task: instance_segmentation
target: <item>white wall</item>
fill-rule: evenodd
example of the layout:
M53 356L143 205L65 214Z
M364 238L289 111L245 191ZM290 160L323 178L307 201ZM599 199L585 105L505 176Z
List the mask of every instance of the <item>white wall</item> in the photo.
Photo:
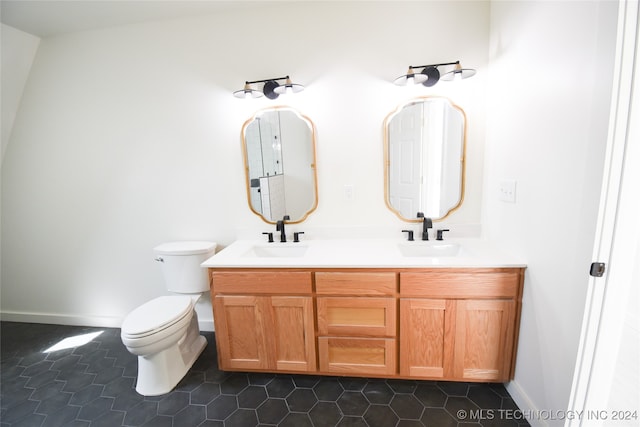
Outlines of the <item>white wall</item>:
M488 2L329 2L277 5L249 12L143 24L42 39L4 158L2 199L2 312L5 319L116 326L134 306L165 292L158 266L153 261L152 247L161 242L182 239L212 239L224 247L234 240L238 227L256 227L255 237L272 228L249 211L240 150L240 130L244 121L264 106L288 104L310 117L317 127L319 207L299 229L330 226L390 228L398 233L405 227L385 206L383 194L382 122L399 103L418 95L444 95L465 108L469 122L467 192L464 205L447 224L453 230L480 223L489 24ZM410 65L458 60L479 70L477 76L458 85L443 82L432 88L400 88L390 83ZM308 89L288 100L247 102L231 96L245 81L288 75ZM200 321L206 326L212 319L210 303L199 308ZM345 184L354 185L354 200L344 200Z
M1 61L1 123L1 154L0 159L4 159L4 154L19 107L22 95L40 40L40 38L0 23L0 39L1 47L0 51Z
M577 351L594 239L603 163L602 156L606 147L616 28L616 2L524 2L493 2L491 8L491 27L488 125L486 155L484 230L489 238L522 255L527 263L519 346L515 379L508 387L520 408L552 411L565 410L568 403ZM500 181L517 180L516 204L500 202L498 195ZM548 420L532 419L532 425L563 425L563 419Z

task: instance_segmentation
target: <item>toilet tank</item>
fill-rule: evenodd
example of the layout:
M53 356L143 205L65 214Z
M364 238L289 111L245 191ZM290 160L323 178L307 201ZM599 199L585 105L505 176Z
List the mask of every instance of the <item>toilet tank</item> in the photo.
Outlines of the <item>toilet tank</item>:
M216 243L205 241L183 241L181 242L172 242L162 244L154 248L156 259L161 265L167 289L171 292L183 294L190 294L201 293L209 291L209 283L207 269L199 265L215 253Z

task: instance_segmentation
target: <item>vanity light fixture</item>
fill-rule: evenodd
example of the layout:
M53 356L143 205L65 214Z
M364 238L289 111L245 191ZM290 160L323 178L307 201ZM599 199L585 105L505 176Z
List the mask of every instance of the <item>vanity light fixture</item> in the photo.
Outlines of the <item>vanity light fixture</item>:
M277 99L282 94L297 93L303 91L305 86L293 83L288 75L284 77L276 78L252 81L246 81L244 88L233 93L235 97L247 99L248 98L256 98L260 97L264 94L268 99ZM252 85L261 83L264 83L262 91L254 89ZM285 80L284 85L280 85L277 81Z
M410 66L406 74L399 77L394 80L394 84L402 86L413 84L421 84L428 87L434 86L439 80L448 81L454 80L454 78L460 78L464 79L472 76L476 74L476 70L472 69L463 69L460 64L460 60L455 62L443 63L427 65L414 66ZM437 67L448 66L450 65L456 65L453 70L441 75ZM415 73L415 69L423 68L419 73Z

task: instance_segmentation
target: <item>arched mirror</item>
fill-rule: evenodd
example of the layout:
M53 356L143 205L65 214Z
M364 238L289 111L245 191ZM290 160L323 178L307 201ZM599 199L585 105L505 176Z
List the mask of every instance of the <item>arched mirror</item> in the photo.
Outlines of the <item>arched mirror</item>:
M291 108L277 107L261 110L243 124L241 135L245 166L248 199L251 210L267 222L274 223L287 215L291 218L288 222L295 223L303 221L317 206L317 189L315 149L315 128L311 120Z
M445 97L425 97L408 102L400 106L386 117L384 123L385 195L387 206L402 219L407 221L416 220L416 212L423 212L425 216L434 219L443 219L460 206L463 202L465 169L464 164L466 137L466 117L464 111Z

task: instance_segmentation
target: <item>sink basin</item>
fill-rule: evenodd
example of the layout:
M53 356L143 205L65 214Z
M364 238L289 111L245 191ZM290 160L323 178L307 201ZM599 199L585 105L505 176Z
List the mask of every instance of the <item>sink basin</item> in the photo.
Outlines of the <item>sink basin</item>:
M254 246L243 255L247 257L271 258L276 257L302 257L306 252L309 246L301 244L272 243L270 244L258 245Z
M448 257L460 255L460 245L456 243L444 242L405 242L398 245L399 249L403 256L408 257Z

